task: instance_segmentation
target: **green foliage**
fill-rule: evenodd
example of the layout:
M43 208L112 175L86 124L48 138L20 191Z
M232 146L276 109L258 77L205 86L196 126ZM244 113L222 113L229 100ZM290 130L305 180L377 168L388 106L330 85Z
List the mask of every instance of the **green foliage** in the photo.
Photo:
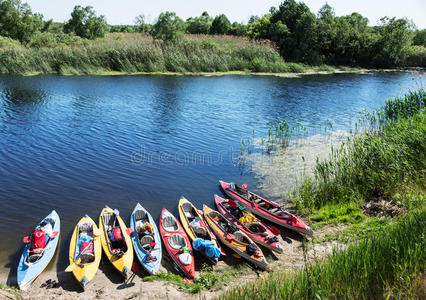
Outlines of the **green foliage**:
M218 299L343 299L384 298L388 297L414 299L420 297L422 275L425 271L426 255L425 249L426 245L426 211L415 214L378 232L365 233L365 237L360 242L349 245L345 250L334 249L333 253L324 261L320 261L308 266L292 275L286 272L278 271L252 283L237 287L225 293Z
M426 47L426 29L422 29L424 30L417 30L414 35L413 40L413 45L417 45L421 46Z
M78 36L89 39L94 39L98 37L103 37L107 29L107 24L104 16L97 16L95 10L90 6L83 7L78 5L74 7L70 20L64 25L64 33L74 33Z
M42 15L38 14L34 14L31 10L28 4L24 3L19 0L0 0L0 35L16 39L24 43L28 42L33 34L38 31L42 29L43 25Z
M230 31L231 27L231 24L227 17L223 14L216 16L213 21L212 24L210 31L213 34L226 34Z
M11 295L13 296L17 299L22 299L23 297L20 291L15 287L6 285L2 283L0 283L0 290L6 291L7 292Z
M157 22L153 26L151 33L154 39L159 39L165 41L175 41L182 38L183 34L185 30L185 23L178 17L177 17L175 13L168 11L159 15Z
M146 23L145 18L146 17L142 14L135 18L135 23L137 27L135 31L132 32L134 32L138 31L139 32L147 34L151 32L152 26L151 24Z
M385 17L381 19L381 25L379 29L380 38L377 40L376 46L379 50L375 58L376 63L380 66L402 66L406 61L412 41L413 34L409 22L404 19L398 19Z
M247 35L251 38L256 40L269 38L269 29L271 24L270 20L271 16L270 14L267 14L262 17L253 19L253 22L252 22L248 24Z
M208 34L210 31L212 25L213 19L209 16L207 12L203 12L201 16L199 17L192 18L192 17L187 19L186 22L186 29L188 33L195 34Z
M298 209L302 210L319 208L326 204L349 203L355 201L366 201L380 199L392 199L393 195L411 185L417 185L424 186L426 165L426 116L425 111L426 95L423 90L407 94L403 97L388 100L382 109L370 115L368 122L370 129L361 134L350 137L347 142L338 149L333 149L329 159L324 161L317 161L315 168L315 182L308 179L302 182L301 186L293 192L292 200Z
M409 50L407 59L406 64L407 66L414 67L421 67L426 68L426 47L422 46L411 46Z

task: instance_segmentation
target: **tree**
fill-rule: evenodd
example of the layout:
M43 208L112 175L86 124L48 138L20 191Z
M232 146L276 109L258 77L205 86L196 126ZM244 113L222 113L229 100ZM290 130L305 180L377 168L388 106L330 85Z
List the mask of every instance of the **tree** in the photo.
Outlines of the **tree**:
M166 12L160 14L157 21L153 26L151 33L154 39L160 39L164 41L174 41L178 39L183 36L185 29L185 25L183 20L176 16L177 15L173 12L166 11Z
M192 34L208 34L210 31L212 25L213 19L209 16L207 12L203 12L203 14L199 17L192 18L188 18L186 22L187 26L187 32L191 33Z
M260 18L258 17L251 17L248 26L247 35L251 38L257 40L262 39L266 39L270 38L269 29L269 28L271 24L270 20L271 16L270 14L267 14Z
M413 34L410 23L405 19L400 19L385 17L380 20L381 24L379 28L379 32L381 36L377 42L378 53L376 59L380 66L400 66L404 64L408 56L410 47L412 42Z
M106 21L104 16L97 16L95 10L90 6L83 7L79 5L75 6L70 19L64 26L64 32L69 33L74 33L78 36L89 39L94 39L98 37L103 37L108 28Z
M149 33L151 29L151 25L147 23L146 24L145 15L141 14L135 18L135 23L138 27L138 31L142 33Z
M41 14L33 13L29 5L18 0L0 0L0 35L9 37L20 41L27 44L35 32L40 31L43 27L44 23L42 19L43 18Z
M212 23L211 29L211 33L214 34L227 34L231 28L231 24L227 17L223 14L220 15L215 17Z
M281 22L282 25L274 26L272 30L275 31L272 40L279 46L281 55L289 60L312 63L318 63L318 53L316 50L316 37L315 33L316 29L316 18L307 5L303 3L298 3L294 0L286 0L280 5L278 10L270 10L275 12L270 17L271 26L275 23ZM285 33L282 35L277 35L277 29ZM286 31L283 26L281 26L285 25Z
M245 25L237 22L233 22L235 23L232 23L230 31L229 30L228 34L236 36L246 36L247 34L247 32L248 26Z
M426 47L426 29L422 29L424 30L417 30L413 38L413 45L420 45Z

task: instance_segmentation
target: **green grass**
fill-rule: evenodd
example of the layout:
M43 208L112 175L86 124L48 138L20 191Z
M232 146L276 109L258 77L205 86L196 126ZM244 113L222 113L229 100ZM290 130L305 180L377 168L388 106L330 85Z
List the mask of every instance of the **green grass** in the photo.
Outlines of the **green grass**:
M2 283L0 283L0 290L6 291L7 292L11 295L16 297L16 299L22 299L22 295L19 290L15 287L11 286L8 286Z
M356 224L362 222L366 218L362 211L359 203L343 203L345 204L330 205L326 205L322 207L315 213L310 216L309 219L313 223L312 228L315 229L327 224L339 224L343 223L348 224Z
M147 72L173 72L178 73L225 72L239 71L244 72L262 72L273 73L296 72L301 73L306 72L307 67L301 64L287 63L282 59L276 49L270 44L261 44L243 38L212 36L188 36L179 42L169 43L154 40L150 37L135 33L131 34L111 34L105 38L92 41L47 33L39 35L36 40L25 47L7 38L0 39L0 73L5 74L53 73L66 74L102 74L110 72L132 73Z
M332 149L331 154L328 160L318 161L314 169L315 179L304 179L299 187L291 194L291 200L300 212L311 212L326 205L357 202L362 203L366 201L383 199L390 201L397 195L402 198L407 187L424 191L425 187L426 155L426 95L423 89L400 98L396 98L387 101L383 109L377 111L370 115L368 120L369 128L361 133L350 137L337 149Z
M349 299L404 298L414 299L419 297L426 260L426 212L422 211L393 224L388 225L385 230L378 233L367 233L363 240L352 244L343 250L335 249L328 259L322 262L317 262L291 274L284 272L276 272L260 280L233 289L223 294L218 299Z
M199 276L193 280L193 284L185 282L181 276L177 275L167 272L161 272L155 275L144 277L142 281L148 281L159 280L168 282L177 286L185 292L194 294L199 292L205 289L212 289L227 283L229 281L241 274L247 269L245 266L227 267L213 270L212 268L205 264L204 264Z

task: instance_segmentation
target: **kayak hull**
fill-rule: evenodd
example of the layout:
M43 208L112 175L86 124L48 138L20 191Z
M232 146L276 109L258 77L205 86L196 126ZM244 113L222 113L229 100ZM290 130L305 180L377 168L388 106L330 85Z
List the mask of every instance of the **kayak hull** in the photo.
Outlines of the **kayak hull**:
M74 264L77 256L79 255L79 251L77 248L79 233L79 229L81 224L87 223L91 224L93 229L93 240L94 252L95 258L93 262L89 263L84 263L76 264L75 268L72 271L74 276L83 288L93 279L97 272L101 259L102 253L101 238L99 234L99 230L96 224L90 217L86 215L78 222L73 232L70 243L69 254L69 258L70 264Z
M165 207L162 211L160 218L160 233L164 243L165 248L168 254L176 265L177 265L184 275L190 279L193 279L195 275L195 269L194 258L191 243L189 238L182 227L180 223ZM184 240L190 256L190 260L187 264L181 263L180 257L183 253L181 252L181 248L176 249L171 246L171 241L169 241L174 235L180 235ZM174 220L175 224L174 226L168 226L167 219L171 218Z
M258 216L267 220L283 227L307 236L312 236L313 232L311 228L305 224L302 220L291 214L283 210L284 213L290 217L287 219L280 218L271 213L267 210L262 208L255 203L249 201L245 198L233 191L229 189L230 184L223 181L219 181L222 191L231 199L239 201L246 206L249 211ZM255 196L262 200L262 202L268 203L269 206L277 209L281 209L280 205L274 202L265 199L251 192L247 191L250 194Z
M28 242L25 246L19 261L17 271L17 281L18 285L21 290L27 290L31 284L41 273L47 266L53 257L57 247L59 239L60 231L60 219L58 215L54 209L50 214L43 219L39 224L45 220L50 219L54 220L54 225L52 226L53 232L59 232L56 236L47 243L43 256L35 262L28 265L26 263L28 257L30 245Z
M127 228L124 222L120 216L116 216L118 224L121 230L125 243L127 247L127 251L123 255L119 256L116 255L111 252L108 242L107 231L103 223L103 216L107 214L113 214L114 210L106 206L101 212L99 219L99 229L101 232L101 242L102 248L108 259L118 271L122 274L125 279L130 275L131 268L133 263L133 249L131 240L130 236L127 232Z
M158 270L161 264L162 258L162 245L160 236L159 231L154 220L149 212L142 207L138 202L132 213L130 220L130 225L133 231L131 237L134 249L137 256L142 266L149 274L154 275ZM138 239L138 235L136 229L136 221L135 216L136 212L141 210L141 211L145 212L147 220L153 227L154 235L154 239L155 245L150 255L156 257L157 260L148 262L147 259L149 254L143 249L141 244Z

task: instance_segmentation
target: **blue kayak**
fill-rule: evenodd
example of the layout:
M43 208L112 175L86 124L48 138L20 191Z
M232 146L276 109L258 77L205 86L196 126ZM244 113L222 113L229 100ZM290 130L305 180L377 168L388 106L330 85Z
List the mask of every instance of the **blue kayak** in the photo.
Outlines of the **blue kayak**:
M133 212L130 219L130 226L133 231L131 237L135 252L144 269L149 273L153 275L157 272L161 264L162 256L162 246L159 231L152 216L138 203Z
M26 244L22 253L17 270L17 281L18 285L21 290L26 290L37 277L46 267L52 259L58 244L60 229L60 218L54 209L48 216L41 221L36 228L40 226L43 229L50 225L52 230L52 235L48 238L44 248L39 254L30 256L30 237L27 237Z

